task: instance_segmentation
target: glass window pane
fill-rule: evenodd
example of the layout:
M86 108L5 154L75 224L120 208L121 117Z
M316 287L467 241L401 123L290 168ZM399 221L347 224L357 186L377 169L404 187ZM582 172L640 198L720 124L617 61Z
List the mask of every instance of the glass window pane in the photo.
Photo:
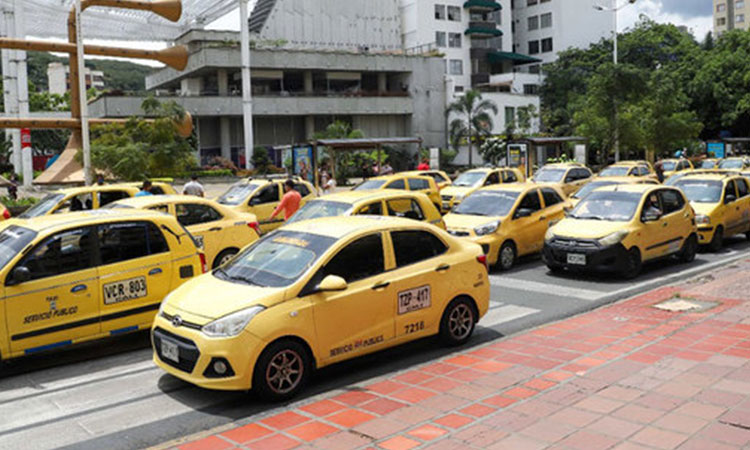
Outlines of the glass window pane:
M432 258L447 252L447 246L438 238L429 232L423 231L397 231L391 233L396 259L397 267L402 267Z
M323 275L321 279L328 275L334 275L342 277L349 283L380 274L384 271L384 257L381 234L375 234L360 239L348 245L329 261L323 269Z

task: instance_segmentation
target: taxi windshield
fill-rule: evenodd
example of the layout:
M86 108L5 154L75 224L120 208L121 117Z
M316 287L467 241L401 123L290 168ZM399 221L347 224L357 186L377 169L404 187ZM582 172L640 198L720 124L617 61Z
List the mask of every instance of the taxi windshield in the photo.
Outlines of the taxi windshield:
M478 191L468 197L451 212L456 214L484 216L507 216L518 197L520 192L500 191Z
M452 186L472 187L484 180L486 174L483 172L469 172L460 175L454 182Z
M242 202L260 186L259 184L238 184L229 188L217 201L218 203L226 205L238 205Z
M265 287L283 287L288 286L298 280L301 275L314 264L327 249L337 241L333 238L308 233L289 231L280 231L268 235L246 249L229 262L212 273L218 278L234 282Z
M533 178L533 181L538 182L560 182L563 178L566 172L566 169L545 169L543 168L536 173Z
M719 168L724 169L742 169L744 164L743 165L743 161L739 159L734 159L736 160L724 160L719 163Z
M632 192L594 191L579 203L568 217L575 219L590 220L617 221L628 221L632 219L642 197L642 193Z
M711 169L717 167L717 162L713 160L704 160L703 162L702 160L701 167L703 169Z
M623 166L613 166L606 168L600 172L599 176L604 177L627 176L629 171L630 171L631 167Z
M381 188L385 184L386 180L368 180L358 185L351 190L376 190Z
M723 190L722 182L717 180L700 180L682 179L674 185L682 190L690 202L701 203L717 203L720 201Z
M17 226L11 226L0 232L0 270L4 268L8 263L12 259L28 245L37 236L36 232L29 229Z
M64 194L49 194L41 199L37 204L30 208L25 211L25 212L18 216L20 218L32 218L42 216L48 213L60 203L64 197Z
M662 167L664 171L674 171L676 166L676 162L670 161L664 161L666 162L662 162Z
M606 186L617 184L616 182L612 181L595 181L597 182L592 182L585 185L574 194L571 196L572 198L581 199L583 198L591 192L599 188Z
M287 224L307 220L324 217L341 216L351 209L352 205L348 203L324 200L315 200L308 203L295 213L286 223Z

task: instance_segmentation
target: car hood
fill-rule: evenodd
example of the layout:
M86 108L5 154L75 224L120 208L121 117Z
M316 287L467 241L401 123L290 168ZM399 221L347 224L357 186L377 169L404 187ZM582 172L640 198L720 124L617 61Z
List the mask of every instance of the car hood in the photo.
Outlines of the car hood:
M504 217L492 216L466 215L462 214L449 213L443 217L447 228L450 229L473 229L479 226L495 221L502 220Z
M443 195L454 197L458 195L466 195L471 192L478 188L472 187L465 187L452 185L446 187L440 191L440 194Z
M205 274L182 285L168 296L164 309L170 314L177 312L182 312L205 319L203 325L213 320L249 307L259 305L270 307L284 300L284 295L286 288L273 288L254 286L221 280L210 274Z
M559 237L577 239L599 239L621 230L626 229L627 222L618 222L587 220L566 218L554 225L551 229L555 236Z
M700 214L701 215L712 216L710 215L714 214L719 205L720 204L714 203L701 203L691 202L690 204L694 211L696 215Z

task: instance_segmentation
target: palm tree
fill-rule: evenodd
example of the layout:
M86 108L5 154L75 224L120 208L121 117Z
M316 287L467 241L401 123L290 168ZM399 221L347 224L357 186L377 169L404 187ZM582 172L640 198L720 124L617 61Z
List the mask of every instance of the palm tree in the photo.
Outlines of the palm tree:
M475 136L486 135L490 133L493 127L492 118L489 111L496 115L498 112L498 106L491 100L483 100L480 92L476 90L470 90L447 107L446 115L454 114L462 117L457 118L451 121L450 126L450 133L451 139L456 146L460 138L466 137L469 149L469 166L473 166L473 141Z

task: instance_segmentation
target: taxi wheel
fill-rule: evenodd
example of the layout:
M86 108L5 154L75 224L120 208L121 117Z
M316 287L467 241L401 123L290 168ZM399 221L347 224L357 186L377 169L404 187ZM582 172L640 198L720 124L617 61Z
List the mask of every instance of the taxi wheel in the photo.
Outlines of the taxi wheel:
M501 247L499 251L497 265L500 269L505 271L511 269L515 263L517 257L516 248L513 242L507 240Z
M231 259L231 258L239 252L235 249L225 249L215 258L213 262L212 269L215 269L223 265Z
M311 368L310 360L307 349L299 343L293 340L280 340L269 345L262 353L257 361L253 375L253 387L259 397L268 401L282 401L294 397L303 389L308 379Z
M723 228L720 226L717 228L711 241L709 244L709 248L711 252L716 252L720 251L723 246L724 235L723 234Z
M472 335L477 319L477 311L472 301L466 298L459 297L450 302L450 303L444 312L441 320L439 336L443 343L450 346L460 345L466 342Z
M642 267L642 261L640 251L635 246L628 251L626 265L622 272L623 277L626 279L632 279L636 277L640 274Z
M679 258L680 262L685 263L689 263L695 260L698 248L698 244L697 237L693 234L686 240L680 253Z

